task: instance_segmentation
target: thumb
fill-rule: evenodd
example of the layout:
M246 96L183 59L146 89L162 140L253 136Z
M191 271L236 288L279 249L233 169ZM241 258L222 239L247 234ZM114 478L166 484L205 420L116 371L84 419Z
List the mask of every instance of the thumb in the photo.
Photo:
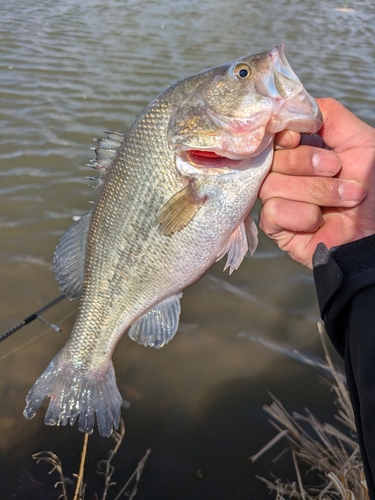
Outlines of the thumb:
M318 98L317 101L323 116L323 125L318 133L322 138L326 145L334 150L338 153L348 150L359 145L359 138L364 137L371 131L371 127L362 121L336 100L331 98Z

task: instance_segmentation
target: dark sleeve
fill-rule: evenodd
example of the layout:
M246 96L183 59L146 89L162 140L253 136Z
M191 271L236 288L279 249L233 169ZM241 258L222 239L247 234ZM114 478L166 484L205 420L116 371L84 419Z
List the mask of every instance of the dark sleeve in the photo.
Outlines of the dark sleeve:
M375 500L375 235L328 250L323 244L319 244L313 257L314 277L321 314L327 332L335 348L344 359L346 376L356 421L359 442L371 500Z

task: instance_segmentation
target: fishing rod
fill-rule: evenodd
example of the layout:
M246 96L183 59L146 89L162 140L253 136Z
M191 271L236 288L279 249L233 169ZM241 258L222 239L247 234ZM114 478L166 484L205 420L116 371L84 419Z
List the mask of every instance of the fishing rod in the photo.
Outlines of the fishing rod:
M46 305L37 311L21 321L2 334L0 336L0 342L4 340L12 334L20 329L27 324L28 324L38 318L45 323L52 327L55 331L60 331L60 328L57 326L49 323L41 317L41 314L60 302L67 296L62 294Z

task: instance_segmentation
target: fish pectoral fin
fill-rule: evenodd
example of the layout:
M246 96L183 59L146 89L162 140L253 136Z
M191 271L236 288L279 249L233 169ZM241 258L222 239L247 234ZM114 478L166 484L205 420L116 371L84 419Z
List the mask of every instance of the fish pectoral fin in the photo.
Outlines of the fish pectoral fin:
M154 224L158 226L159 233L166 236L170 236L176 232L180 231L189 224L194 217L203 205L206 199L199 196L194 189L194 182L192 182L178 192L169 199L162 208L158 217Z
M77 298L82 292L84 280L87 243L88 234L91 221L91 211L85 214L78 220L73 223L59 241L55 251L53 261L55 277L60 286L60 290L70 299Z
M181 309L180 304L181 293L168 298L163 301L150 310L135 322L130 328L128 333L131 339L145 346L160 348L171 340L177 331L179 322L179 317Z
M226 244L216 260L220 260L225 254L228 254L226 264L225 263L224 272L229 266L229 274L238 269L243 260L244 257L249 250L252 256L257 246L258 242L257 234L258 234L256 226L250 214L244 221L240 223L232 233Z
M244 223L248 245L248 248L251 256L253 255L258 245L258 230L256 225L251 215L250 214L245 218Z

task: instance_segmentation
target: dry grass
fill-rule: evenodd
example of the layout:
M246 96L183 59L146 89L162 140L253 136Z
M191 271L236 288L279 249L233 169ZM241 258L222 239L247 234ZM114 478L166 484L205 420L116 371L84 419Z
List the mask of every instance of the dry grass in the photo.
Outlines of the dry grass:
M117 483L112 481L112 477L115 470L112 461L121 445L125 434L125 425L121 418L120 423L119 431L114 431L111 437L115 442L114 448L109 451L108 458L99 462L98 467L98 473L104 477L104 489L101 497L96 495L99 500L107 500L110 489L114 487ZM55 484L55 488L60 488L61 493L57 498L60 500L69 500L66 487L66 479L64 476L62 463L58 457L50 451L42 451L31 456L38 462L44 461L53 466L49 473L50 474L57 472L59 479ZM121 489L112 500L119 500L125 494L129 500L133 500L137 493L139 483L151 449L148 449L135 470ZM86 455L88 438L88 434L85 434L78 474L74 475L77 480L73 500L85 500L85 493L86 485L84 481L84 466Z
M330 424L320 422L309 410L305 410L306 414L302 415L296 413L290 414L284 407L280 401L273 397L273 402L264 408L271 418L270 422L279 433L250 460L255 461L281 439L286 439L287 447L292 456L296 474L296 479L292 482L275 478L271 480L260 478L270 490L276 493L276 500L296 499L307 500L369 500L367 488L358 444L356 440L356 430L352 408L345 380L342 374L332 363L326 344L322 326L318 326L325 354L326 366L334 381L331 385L334 393L337 410L336 418L340 423L343 431ZM320 486L304 486L304 479L306 472L314 471L322 481Z

